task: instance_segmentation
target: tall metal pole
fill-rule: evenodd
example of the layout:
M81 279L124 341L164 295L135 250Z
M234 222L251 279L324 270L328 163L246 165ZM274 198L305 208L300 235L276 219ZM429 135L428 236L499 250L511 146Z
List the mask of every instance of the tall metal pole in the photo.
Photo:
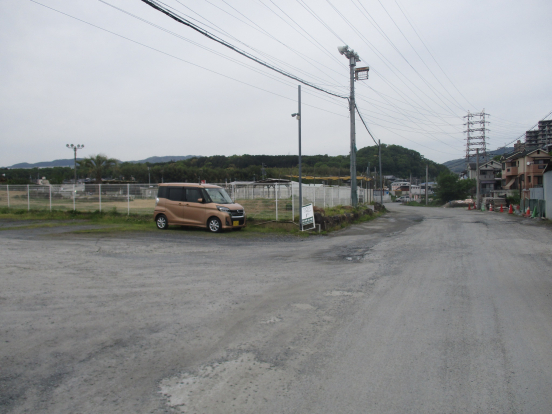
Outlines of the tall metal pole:
M71 144L67 144L66 147L73 150L74 152L74 182L76 185L77 179L76 159L77 154L77 150L80 149L84 148L84 145L78 144L77 145Z
M428 204L428 164L426 164L426 176L425 191L425 195L426 207Z
M355 118L355 93L354 89L355 71L357 56L352 54L349 58L350 70L350 97L349 101L350 111L350 166L351 188L351 201L353 208L358 205L357 183L356 176L356 141Z
M378 140L379 154L379 164L380 182L380 186L381 190L380 195L380 204L384 205L383 204L383 179L382 170L381 151L381 140Z
M480 198L480 186L479 165L479 148L477 148L476 151L476 205L477 209L481 209Z
M367 181L367 188L369 196L370 201L369 201L371 204L372 198L370 191L372 186L370 178L370 162L368 162L367 171L366 169Z
M298 111L297 115L298 123L298 156L299 192L299 218L300 230L303 231L302 214L303 199L302 194L302 176L301 153L301 85L298 85Z
M75 145L74 150L74 182L76 185L77 181L77 177L76 160L77 152L77 148Z
M302 218L302 208L303 204L302 189L302 175L301 152L301 87L302 86L298 85L298 112L290 115L297 118L298 122L298 167L299 197L299 222L300 230L303 231Z

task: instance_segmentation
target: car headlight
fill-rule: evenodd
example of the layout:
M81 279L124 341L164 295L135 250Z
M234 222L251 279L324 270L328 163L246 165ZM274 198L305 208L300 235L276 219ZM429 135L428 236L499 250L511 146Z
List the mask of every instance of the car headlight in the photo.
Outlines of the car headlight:
M226 207L222 206L216 206L219 211L223 212L230 213L230 209Z

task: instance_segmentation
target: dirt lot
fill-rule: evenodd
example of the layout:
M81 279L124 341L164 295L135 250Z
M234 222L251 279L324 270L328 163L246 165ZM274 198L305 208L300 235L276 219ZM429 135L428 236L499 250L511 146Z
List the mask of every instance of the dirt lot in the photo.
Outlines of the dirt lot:
M494 412L551 412L552 281L549 270L552 240L549 230L497 214L391 206L393 211L382 218L323 237L299 238L283 236L237 237L176 229L165 232L92 235L74 234L75 229L90 228L86 223L44 228L17 228L21 223L0 223L0 413L179 413ZM523 286L515 272L529 260L536 271L525 268ZM517 248L505 247L497 241L510 238L517 233ZM540 247L529 249L524 241L533 237L541 240ZM492 258L485 249L485 240L492 240ZM497 263L498 254L504 255L504 264Z

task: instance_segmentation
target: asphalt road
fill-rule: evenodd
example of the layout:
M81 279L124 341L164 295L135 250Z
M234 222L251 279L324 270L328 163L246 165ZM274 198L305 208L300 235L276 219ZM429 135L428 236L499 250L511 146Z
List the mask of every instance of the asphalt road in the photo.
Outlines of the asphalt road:
M303 239L280 237L248 238L179 230L125 235L79 234L71 233L89 224L29 229L3 221L0 226L0 413L531 413L552 413L552 227L505 214L390 205L391 212L382 218L326 236Z

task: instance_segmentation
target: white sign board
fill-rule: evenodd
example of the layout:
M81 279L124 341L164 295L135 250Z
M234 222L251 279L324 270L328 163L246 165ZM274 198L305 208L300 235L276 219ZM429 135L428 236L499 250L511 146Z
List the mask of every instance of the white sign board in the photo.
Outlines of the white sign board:
M306 230L315 228L314 214L312 202L311 204L303 205L302 208L302 222L303 230ZM304 226L310 226L308 225L312 225L312 227L307 228Z

